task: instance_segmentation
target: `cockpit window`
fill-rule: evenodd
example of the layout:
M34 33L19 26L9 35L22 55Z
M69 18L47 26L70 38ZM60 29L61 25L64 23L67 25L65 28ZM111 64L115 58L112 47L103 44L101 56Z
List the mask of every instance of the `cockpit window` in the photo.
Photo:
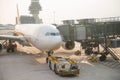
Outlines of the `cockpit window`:
M44 35L49 36L59 36L61 34L59 33L48 32Z

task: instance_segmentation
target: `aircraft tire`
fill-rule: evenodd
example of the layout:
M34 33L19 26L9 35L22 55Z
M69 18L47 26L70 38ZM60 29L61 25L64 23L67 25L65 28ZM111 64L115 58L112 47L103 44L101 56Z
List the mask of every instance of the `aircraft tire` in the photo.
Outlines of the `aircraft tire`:
M106 56L104 55L103 55L98 59L101 61L105 61L106 60Z
M11 49L12 52L14 52L14 49Z
M48 56L46 59L46 63L48 63Z
M7 48L7 52L10 52L10 50L11 49Z

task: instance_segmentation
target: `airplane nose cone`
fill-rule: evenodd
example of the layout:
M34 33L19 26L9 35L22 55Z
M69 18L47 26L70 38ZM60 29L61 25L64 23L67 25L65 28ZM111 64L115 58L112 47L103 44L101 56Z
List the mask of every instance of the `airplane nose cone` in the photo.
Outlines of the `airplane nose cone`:
M58 38L54 38L50 41L52 42L49 42L49 47L52 49L57 49L61 46L62 40L62 38L60 37L56 37Z
M53 44L53 48L59 48L61 46L62 40L61 38L57 38L52 41L54 41Z
M61 36L56 36L58 37L52 37L42 38L44 39L40 38L40 39L44 41L40 42L38 48L43 51L55 50L60 48L62 41L62 40ZM38 45L37 43L36 45Z

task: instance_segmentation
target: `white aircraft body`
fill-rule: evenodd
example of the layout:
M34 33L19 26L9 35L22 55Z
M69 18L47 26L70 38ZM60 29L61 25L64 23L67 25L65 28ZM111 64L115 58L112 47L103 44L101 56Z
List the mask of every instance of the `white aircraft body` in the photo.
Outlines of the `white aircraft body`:
M57 26L52 25L42 24L19 24L21 25L16 25L15 28L15 32L14 32L16 36L12 35L14 36L10 35L12 36L8 35L0 35L0 39L6 39L11 40L22 41L24 43L32 44L33 46L41 50L42 51L48 51L58 49L60 47L62 40L59 30L55 27Z
M20 34L24 36L24 37L27 41L28 42L30 43L37 48L43 51L45 51L54 50L59 48L62 41L62 40L61 36L58 30L55 26L51 25L39 24L25 24L27 25L23 24L25 25L17 25L15 28L15 33L19 35Z

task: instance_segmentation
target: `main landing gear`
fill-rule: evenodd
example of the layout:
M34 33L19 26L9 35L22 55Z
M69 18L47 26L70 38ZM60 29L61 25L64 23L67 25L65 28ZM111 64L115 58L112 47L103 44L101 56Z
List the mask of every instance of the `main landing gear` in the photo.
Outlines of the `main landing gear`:
M7 42L7 40L3 42L3 48L6 49L7 52L14 52L16 50L17 46L15 42L16 41L8 40Z

